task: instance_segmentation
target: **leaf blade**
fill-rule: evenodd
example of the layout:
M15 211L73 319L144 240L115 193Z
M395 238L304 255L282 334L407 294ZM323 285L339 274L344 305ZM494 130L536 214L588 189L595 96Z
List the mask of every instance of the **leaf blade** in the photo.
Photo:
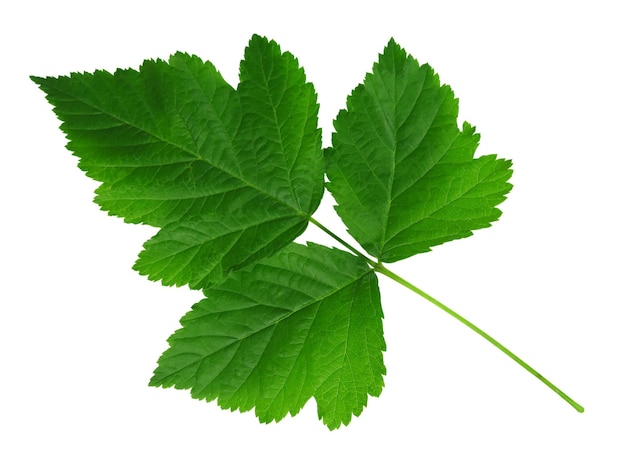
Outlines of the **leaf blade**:
M312 214L318 206L323 192L323 160L321 152L321 130L316 126L319 107L313 85L306 82L305 75L296 58L289 51L282 54L277 42L255 35L251 40L240 66L240 83L237 88L244 113L240 130L247 133L239 137L246 137L252 143L259 162L275 157L276 162L284 162L282 167L266 167L258 169L249 177L251 181L270 182L276 193L291 201L305 213Z
M159 239L175 237L174 226L194 226L197 231L206 220L201 242L187 247L220 253L208 261L217 260L214 273L204 273L194 260L188 260L188 249L181 250L170 266L166 266L176 248L158 248L163 242L149 241L135 267L143 275L175 285L191 284L195 288L219 281L229 272L274 252L294 240L305 228L308 218L319 204L323 190L323 168L320 133L317 127L317 107L314 89L291 54L281 52L277 44L255 35L248 45L260 55L293 76L288 85L298 93L306 92L307 97L281 97L280 110L306 113L283 125L284 134L300 134L304 139L297 144L289 144L271 155L263 154L250 119L251 104L246 102L246 86L254 83L256 61L241 62L250 70L242 76L243 96L226 82L212 64L182 53L175 54L167 61L145 61L139 70L119 70L112 74L102 71L51 78L32 78L48 96L69 140L68 147L79 159L79 167L100 183L95 201L109 214L122 217L126 222L148 224L167 230ZM260 246L247 255L238 253L235 242L232 249L224 249L219 240L229 234L250 238ZM303 160L313 164L288 173L292 178L276 184L277 179L257 179L259 172L287 173L286 164ZM229 226L220 231L215 228L225 220ZM179 237L190 239L188 232L180 232ZM275 95L268 85L266 95ZM303 196L299 199L291 196L297 193ZM269 222L274 231L266 229Z
M429 250L432 246L471 235L472 231L489 226L502 213L494 207L502 201L510 189L510 161L493 159L473 159L479 137L467 123L460 131L457 125L458 103L449 87L440 84L439 78L428 65L421 65L391 39L373 70L348 98L347 109L340 112L335 122L336 132L333 136L333 147L325 153L329 189L337 201L336 209L352 236L371 254L383 262L392 262ZM496 162L498 179L487 180L463 179L477 170L479 162L488 167L487 160ZM471 196L446 199L440 188L456 189L468 195L479 193L478 186L486 192L481 204L468 204ZM455 212L456 219L447 218L437 219L443 212Z
M284 247L284 237L296 238L306 229L307 221L298 216L287 213L281 218L277 212L269 213L256 209L258 216L254 221L233 219L232 215L213 219L206 218L170 224L165 226L154 236L146 242L133 268L153 281L161 280L164 285L183 285L188 284L191 289L202 289L222 280L224 275L224 270L231 271L237 270Z
M295 415L311 396L317 400L319 417L332 429L348 423L353 415L359 415L366 403L368 395L377 396L382 391L384 368L381 355L385 347L382 331L382 312L375 274L362 260L348 253L311 244L307 246L292 244L274 255L231 275L225 282L205 291L206 299L198 303L181 321L182 327L169 339L170 349L162 355L150 385L190 389L193 397L210 401L217 398L220 407L245 411L255 407L257 416L264 422L281 419L289 413Z

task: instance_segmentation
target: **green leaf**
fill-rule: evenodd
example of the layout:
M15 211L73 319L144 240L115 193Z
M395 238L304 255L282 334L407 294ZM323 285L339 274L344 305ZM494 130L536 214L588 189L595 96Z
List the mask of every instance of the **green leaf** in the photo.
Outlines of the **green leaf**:
M101 182L95 200L103 209L132 223L144 223L163 229L146 246L135 266L139 272L164 283L201 288L220 281L225 275L283 247L305 230L309 217L319 205L323 191L323 162L320 131L317 126L316 94L293 55L282 52L275 42L254 35L241 62L240 83L236 90L227 84L212 64L182 53L175 54L167 61L145 61L139 70L119 70L115 72L75 73L68 77L33 78L46 93L70 141L68 146L80 159L79 166L92 178Z
M319 418L331 429L350 423L352 415L359 415L366 404L369 395L378 396L382 391L385 368L381 357L385 347L382 328L382 313L376 275L365 261L348 253L314 244L304 245L292 244L277 253L231 275L223 282L205 291L206 298L195 305L181 321L182 327L169 338L170 348L161 356L150 385L191 389L192 396L199 399L214 400L224 409L254 410L262 422L278 421L289 413L295 415L312 396L317 401Z
M333 136L333 148L326 151L326 169L330 181L328 187L337 202L336 210L348 228L350 234L372 255L384 262L392 262L429 250L434 246L452 240L470 236L474 230L490 226L502 214L496 207L510 190L511 162L491 155L474 159L479 137L466 122L460 131L457 125L458 101L449 87L440 85L439 78L428 65L421 65L391 39L373 70L348 98L347 109L340 112L335 121L336 132Z
M157 234L146 242L134 269L166 285L184 285L203 290L205 296L181 321L182 327L169 338L169 348L160 358L150 385L190 390L193 397L217 402L223 409L254 410L262 422L277 421L300 410L310 398L316 399L319 417L331 430L349 423L383 387L383 316L376 273L382 274L429 301L495 346L581 412L585 409L493 337L383 264L403 259L447 241L471 235L471 231L488 226L501 215L496 207L510 190L511 162L491 156L474 157L480 138L469 124L457 127L458 101L428 65L420 65L392 40L371 72L355 90L336 120L333 147L322 154L315 93L293 55L282 52L275 42L253 35L242 62L237 90L226 83L212 64L179 52L167 61L145 61L139 70L98 71L55 78L34 78L53 105L83 170L100 183L96 199L103 209L132 223L145 223L161 228ZM375 259L369 258L312 217L324 192L324 164L339 213L353 236ZM291 243L311 222L354 254L310 243L306 245Z

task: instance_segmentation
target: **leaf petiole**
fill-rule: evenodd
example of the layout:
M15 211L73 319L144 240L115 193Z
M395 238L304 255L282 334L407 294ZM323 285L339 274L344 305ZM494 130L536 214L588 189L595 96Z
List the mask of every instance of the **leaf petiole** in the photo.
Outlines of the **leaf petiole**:
M584 408L528 364L490 335L462 316L433 297L406 280L385 267L381 262L376 262L364 255L320 223L315 220L311 217L310 221L347 248L356 255L364 259L378 272L386 276L419 295L447 313L485 339L529 372L557 394L579 412L583 414Z
M309 221L315 225L323 231L345 247L350 251L367 262L372 268L376 269L378 263L366 256L358 250L341 238L312 217L309 217Z

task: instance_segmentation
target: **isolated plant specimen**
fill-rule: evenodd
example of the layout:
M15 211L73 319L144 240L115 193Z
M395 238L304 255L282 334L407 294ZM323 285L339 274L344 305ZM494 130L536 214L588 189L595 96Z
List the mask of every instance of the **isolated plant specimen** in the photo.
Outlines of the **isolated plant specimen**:
M355 88L336 119L331 148L322 150L316 94L296 59L273 42L256 35L251 39L240 67L240 81L236 89L229 85L211 63L179 52L166 61L145 61L138 71L74 73L67 77L32 78L48 96L82 170L100 183L95 200L102 209L131 223L144 223L161 229L145 243L134 268L151 280L203 290L204 296L181 320L182 327L169 338L170 348L162 354L150 385L190 389L193 398L215 400L223 408L255 411L261 422L279 421L289 413L295 415L312 396L316 399L320 419L332 430L350 422L352 415L360 415L369 397L381 394L385 369L381 303L376 274L381 273L419 294L471 328L545 383L580 412L584 409L486 333L384 266L429 250L435 245L472 235L472 231L490 226L502 214L497 208L511 188L511 162L492 155L474 157L480 137L469 124L457 127L458 101L428 65L421 65L392 40L362 84ZM364 251L359 251L312 217L326 188L334 195L338 214ZM346 247L346 251L310 243L303 245L293 242L311 222Z

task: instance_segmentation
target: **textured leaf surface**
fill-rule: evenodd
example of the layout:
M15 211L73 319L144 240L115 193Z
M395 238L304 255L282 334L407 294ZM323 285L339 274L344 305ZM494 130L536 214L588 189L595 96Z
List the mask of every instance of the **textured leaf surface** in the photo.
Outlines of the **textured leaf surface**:
M428 65L421 65L391 40L373 70L355 90L336 119L332 147L322 154L316 95L295 58L273 42L255 35L246 48L236 89L227 84L212 64L180 52L166 60L145 61L139 70L98 71L55 78L34 78L53 105L81 169L100 183L95 200L102 209L131 223L145 223L160 229L143 247L134 269L166 285L184 285L203 290L205 296L181 320L181 328L172 335L149 384L190 390L192 397L217 402L223 409L253 410L262 422L279 421L288 414L295 415L313 397L320 417L331 430L347 424L367 406L368 397L381 394L384 374L382 312L376 272L382 273L439 306L512 357L509 351L464 319L382 265L414 255L487 226L499 217L498 205L510 189L511 163L493 156L474 157L480 138L468 123L458 129L458 101ZM336 209L352 235L376 260L364 256L312 217L324 192L324 171L337 204ZM355 254L310 244L292 243L305 229L309 220Z
M467 123L460 131L457 125L458 103L449 87L440 85L439 78L428 65L421 65L391 40L373 70L348 98L347 109L340 112L335 122L336 132L333 136L333 147L326 152L327 173L330 181L328 187L338 204L336 209L352 235L370 254L385 262L393 262L421 252L429 251L432 246L471 235L473 230L487 227L502 214L495 206L505 200L505 194L510 190L511 162L491 155L473 159L480 138Z
M33 78L46 93L70 141L68 146L80 159L79 166L92 178L103 183L97 190L96 202L105 210L132 223L144 223L163 228L154 238L147 242L135 268L152 279L166 283L200 288L221 280L225 273L244 266L286 245L305 229L308 217L318 207L323 190L323 162L315 92L292 54L282 53L275 42L254 35L241 64L240 83L236 90L227 84L211 63L178 52L167 61L145 61L139 70L119 70L115 72L75 73L69 77Z
M376 276L364 261L348 253L312 244L306 246L293 244L247 268L233 273L223 282L205 291L206 298L198 303L181 321L182 327L169 339L170 347L161 357L150 385L188 389L196 399L216 400L222 408L248 410L254 407L262 423L281 419L289 413L295 415L312 396L317 401L319 417L332 429L348 423L353 415L359 415L366 403L368 395L378 396L382 389L385 370L381 354L385 347L382 328L382 312Z

